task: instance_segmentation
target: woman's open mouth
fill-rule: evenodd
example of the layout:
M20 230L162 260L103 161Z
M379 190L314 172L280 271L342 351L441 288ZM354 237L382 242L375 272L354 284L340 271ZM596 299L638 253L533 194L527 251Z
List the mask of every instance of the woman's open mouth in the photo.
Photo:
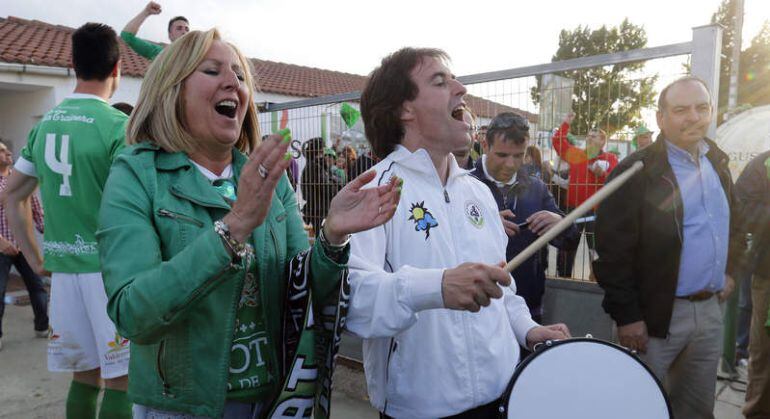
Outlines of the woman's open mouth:
M222 100L215 105L215 111L221 115L225 116L229 118L235 118L238 105L236 101L230 100Z

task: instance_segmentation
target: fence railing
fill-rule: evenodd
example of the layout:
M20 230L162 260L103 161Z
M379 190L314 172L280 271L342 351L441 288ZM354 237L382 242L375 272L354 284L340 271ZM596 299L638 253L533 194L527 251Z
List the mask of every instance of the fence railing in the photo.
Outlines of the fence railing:
M717 24L693 28L691 41L649 48L625 51L458 77L467 88L469 95L467 101L478 117L477 124L482 129L498 112L511 111L525 115L530 122L531 143L539 149L543 164L529 163L550 188L556 201L565 212L573 207L568 200L570 180L573 187L592 188L602 185L576 184L574 179L566 179L570 162L554 150L551 141L553 130L570 109L579 115L572 130L574 147L584 148L585 136L593 127L603 129L610 134L604 151L615 152L620 160L634 150L631 142L634 128L642 122L654 120L654 101L660 86L689 72L705 81L713 95L713 104L717 103L720 57L721 29ZM332 197L345 183L368 167L367 149L362 122L355 115L360 92L341 94L266 105L260 117L263 132L269 132L277 127L289 126L297 142L293 146L297 164L293 174L300 203L311 234L318 228ZM573 254L551 248L545 257L549 258L548 276L579 280L590 280L593 236L590 218L578 225L584 232L577 253ZM483 131L477 135L469 151L472 159L483 153ZM606 69L606 74L623 67L600 83L595 78L597 70ZM712 138L716 128L715 120L709 130Z

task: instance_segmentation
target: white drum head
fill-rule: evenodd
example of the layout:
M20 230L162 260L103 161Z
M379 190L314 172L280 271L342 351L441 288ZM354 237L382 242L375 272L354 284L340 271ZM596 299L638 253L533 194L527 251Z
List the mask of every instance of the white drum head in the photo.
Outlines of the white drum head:
M606 342L588 339L575 339L556 343L538 352L518 367L508 391L507 418L538 419L584 418L589 419L664 419L672 417L665 394L653 374L634 356L622 349Z

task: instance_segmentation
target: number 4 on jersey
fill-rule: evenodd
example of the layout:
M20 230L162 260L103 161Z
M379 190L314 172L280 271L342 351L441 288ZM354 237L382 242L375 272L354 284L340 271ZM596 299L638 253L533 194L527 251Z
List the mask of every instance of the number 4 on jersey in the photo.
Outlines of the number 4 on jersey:
M56 134L51 133L46 135L45 152L45 161L49 168L54 172L62 175L62 182L59 193L60 196L72 196L70 185L70 177L72 173L72 165L68 163L69 135L62 135L62 141L58 160L55 155L56 145Z

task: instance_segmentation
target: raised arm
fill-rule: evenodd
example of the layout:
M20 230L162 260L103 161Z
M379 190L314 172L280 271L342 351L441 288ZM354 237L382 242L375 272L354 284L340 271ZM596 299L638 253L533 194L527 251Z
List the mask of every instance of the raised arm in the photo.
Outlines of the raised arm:
M567 136L569 132L570 126L575 116L574 113L569 113L562 122L558 130L554 134L552 138L552 144L553 148L557 153L559 155L560 159L566 161L571 164L575 162L573 154L583 152L579 148L572 146L569 142Z
M151 0L140 12L127 23L123 29L123 32L127 32L136 36L141 26L148 17L152 15L156 15L161 13L161 6L157 3Z

